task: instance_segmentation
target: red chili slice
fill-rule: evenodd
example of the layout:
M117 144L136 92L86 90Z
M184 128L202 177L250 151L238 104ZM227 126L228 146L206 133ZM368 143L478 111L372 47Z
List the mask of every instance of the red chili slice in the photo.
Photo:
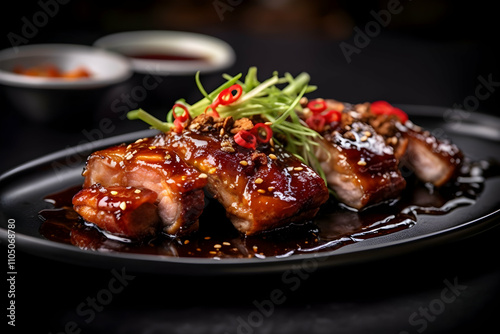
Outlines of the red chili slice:
M174 120L172 130L177 133L181 133L182 131L185 127L185 123L181 122L178 118Z
M225 89L220 93L215 101L222 105L227 105L232 103L239 99L242 94L242 89L241 85L237 84L235 84Z
M228 105L234 102L239 99L243 91L242 87L238 84L235 84L223 90L222 90L209 106L205 109L205 113L212 113L215 118L219 118L220 116L216 109L220 105Z
M251 131L251 133L255 135L256 138L259 143L268 143L272 137L273 136L273 132L271 128L267 125L263 123L259 123L255 124Z
M393 108L393 106L386 101L376 101L371 103L370 108L371 112L375 114L390 114Z
M325 117L321 115L317 114L313 114L308 118L306 120L307 125L312 129L318 132L322 132L324 129L325 121Z
M249 148L254 149L256 148L257 140L256 136L252 133L248 131L244 130L240 130L234 137L236 143L241 146L245 148Z
M341 118L341 113L338 111L334 110L330 110L324 114L325 121L328 123L336 122L340 122Z
M392 113L393 114L398 117L403 125L408 119L408 115L402 110L398 108L393 108Z
M398 117L402 123L404 123L408 120L408 116L405 112L398 108L392 106L392 105L385 101L376 101L371 103L370 108L371 112L377 115L385 114L386 115L394 115Z
M320 99L314 99L316 100L311 100L307 105L308 108L314 113L319 113L325 110L326 110L327 106L325 101Z
M186 106L182 104L178 103L176 103L172 108L173 116L175 119L181 121L179 122L184 122L188 120L190 115L188 110ZM183 109L183 113L179 116L175 111L176 108L180 108Z
M214 105L212 102L205 110L205 114L212 114L212 116L216 118L220 118L220 116L216 109L216 106L218 105Z

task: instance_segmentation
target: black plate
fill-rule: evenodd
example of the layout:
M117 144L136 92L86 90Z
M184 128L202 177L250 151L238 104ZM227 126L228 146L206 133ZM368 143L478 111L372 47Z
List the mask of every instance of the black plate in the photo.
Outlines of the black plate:
M462 239L483 232L499 223L500 209L500 197L498 193L500 177L487 178L483 191L474 205L457 208L442 216L419 215L417 224L408 229L350 244L332 251L279 257L236 259L184 258L166 256L83 250L77 247L48 240L39 234L41 222L38 216L39 211L51 207L42 197L82 183L81 173L86 156L94 150L152 135L153 131L147 130L102 140L54 153L20 166L0 176L0 236L6 241L8 219L15 220L16 245L19 249L51 259L89 266L106 268L126 265L131 270L154 273L199 275L249 273L281 272L302 266L309 268L328 267L372 261L407 252L414 252L431 246ZM462 111L451 111L436 107L401 105L414 122L432 131L437 135L451 138L472 160L493 159L500 161L499 145L500 137L500 119L487 115Z

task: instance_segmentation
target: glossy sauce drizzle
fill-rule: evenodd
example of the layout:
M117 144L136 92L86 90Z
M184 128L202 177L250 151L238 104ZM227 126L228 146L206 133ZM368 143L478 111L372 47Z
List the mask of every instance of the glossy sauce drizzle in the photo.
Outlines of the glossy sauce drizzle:
M382 203L357 212L351 210L338 203L332 198L324 205L313 222L306 222L255 236L245 237L235 230L225 215L224 208L211 198L200 219L200 230L186 237L178 238L161 234L149 239L136 242L107 235L93 225L82 220L72 208L71 199L80 187L71 188L55 194L48 195L45 199L54 205L54 209L42 210L39 215L43 221L39 232L49 240L74 245L80 248L90 250L162 255L177 257L234 258L267 257L285 257L295 254L329 251L363 240L392 233L406 229L418 223L418 216L422 214L431 215L443 215L460 206L472 205L484 187L484 180L489 176L500 175L497 165L482 161L464 164L460 175L455 182L439 189L433 189L410 179L401 199L388 203Z

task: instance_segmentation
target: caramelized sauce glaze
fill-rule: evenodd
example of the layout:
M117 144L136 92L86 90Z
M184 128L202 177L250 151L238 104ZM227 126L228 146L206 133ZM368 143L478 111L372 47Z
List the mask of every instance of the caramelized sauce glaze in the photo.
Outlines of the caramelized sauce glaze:
M455 182L440 188L433 188L409 179L408 186L399 200L376 205L357 212L349 209L340 204L332 197L323 206L314 221L292 224L288 227L254 236L243 236L235 230L225 215L225 210L214 199L208 199L208 203L200 219L200 230L186 237L173 237L162 234L137 242L106 235L93 225L85 222L74 211L71 204L72 197L81 187L74 187L46 197L47 201L53 203L54 209L41 210L40 217L43 221L39 232L47 239L90 250L164 255L178 257L232 258L271 257L285 257L295 254L330 251L352 243L406 229L418 223L419 215L443 215L460 206L472 205L483 189L485 178L500 175L498 164L491 164L485 161L464 163L460 175Z

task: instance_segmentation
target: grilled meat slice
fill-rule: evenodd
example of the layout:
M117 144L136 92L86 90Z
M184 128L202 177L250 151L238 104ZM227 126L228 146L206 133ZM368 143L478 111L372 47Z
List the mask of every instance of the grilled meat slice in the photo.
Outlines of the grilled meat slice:
M322 144L318 151L318 158L321 162L321 166L327 177L328 184L341 202L355 209L361 209L366 206L387 200L399 198L401 191L406 187L406 182L399 171L398 162L391 147L386 144L382 136L378 135L370 125L360 122L355 122L348 125L340 125L335 128L329 128L322 132L323 139Z
M204 194L203 189L207 181L197 170L187 165L174 153L164 148L156 147L150 143L154 138L143 138L130 145L120 145L96 152L89 156L84 174L85 178L83 186L88 187L97 184L105 187L118 186L129 186L152 190L157 194L156 203L158 207L158 213L162 222L163 231L171 235L187 233L198 228L198 219L204 209Z
M207 189L224 207L228 216L237 230L247 235L251 235L285 226L289 223L313 218L329 195L324 181L309 167L281 147L270 144L260 144L257 150L242 147L236 143L233 134L242 129L248 129L254 125L248 118L234 121L230 117L216 121L211 117L203 115L194 119L189 127L179 134L174 133L164 134L157 137L155 145L168 148L180 156L187 163L207 175L208 179Z
M437 187L443 186L455 177L458 173L465 157L458 147L447 140L441 140L432 135L427 131L423 130L419 127L414 125L410 122L406 122L405 125L398 124L402 134L408 141L408 146L406 151L401 160L402 164L413 172L422 182L431 183Z
M96 184L88 188L84 188L74 196L72 201L76 212L84 219L93 223L103 230L111 234L123 237L138 239L156 233L159 221L160 221L155 203L157 196L156 192L146 189L119 186L105 187Z
M402 123L399 118L393 115L377 115L373 114L369 103L353 106L351 111L345 110L344 113L348 113L352 119L358 119L371 125L379 134L383 136L387 144L393 147L395 152L396 157L400 160L400 165L414 172L418 179L423 182L430 183L438 187L444 185L454 177L463 161L463 154L457 146L447 140L438 139L429 132L413 124L410 120Z

